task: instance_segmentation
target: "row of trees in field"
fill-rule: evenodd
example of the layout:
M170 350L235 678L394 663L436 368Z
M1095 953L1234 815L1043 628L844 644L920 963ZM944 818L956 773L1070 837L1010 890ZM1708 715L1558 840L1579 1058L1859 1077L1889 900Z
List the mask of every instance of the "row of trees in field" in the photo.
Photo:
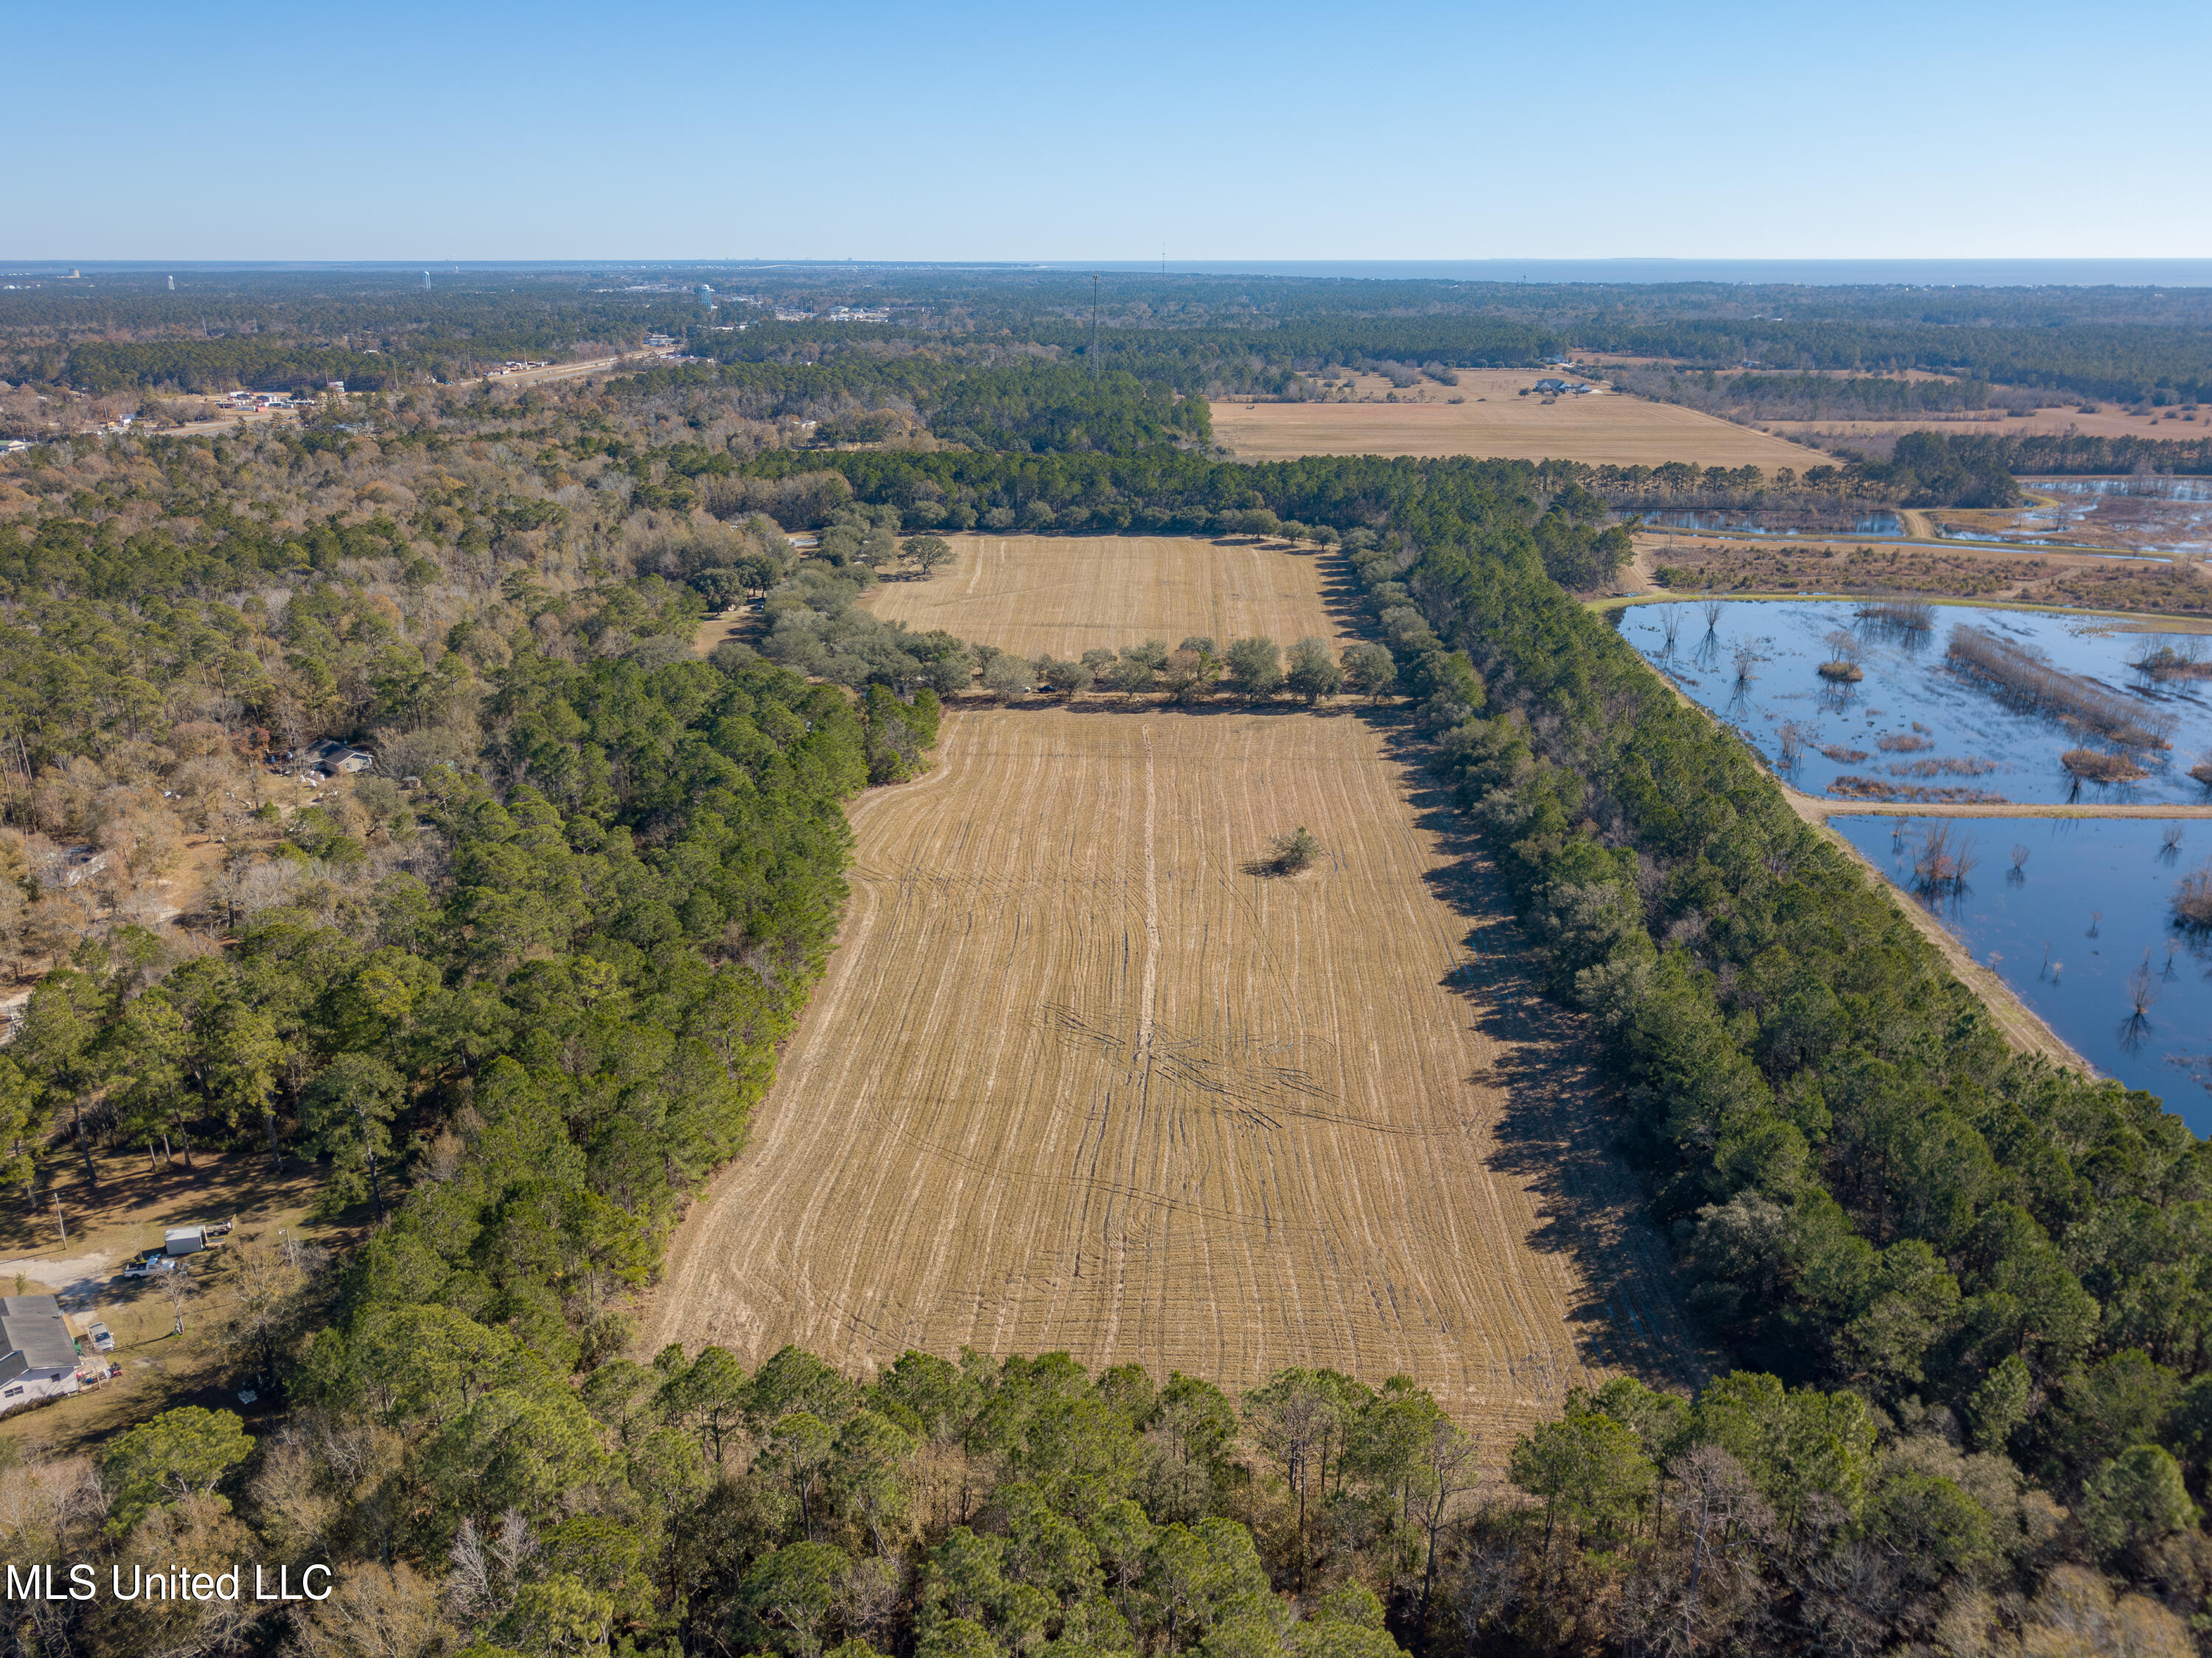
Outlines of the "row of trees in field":
M1311 636L1297 640L1286 650L1266 635L1239 638L1220 645L1211 636L1189 636L1171 649L1161 640L1148 640L1118 650L1096 647L1073 661L1060 661L1046 654L1027 663L1006 653L988 652L981 666L984 687L1005 699L1033 689L1073 701L1094 689L1130 697L1159 691L1177 704L1200 701L1222 688L1256 703L1290 694L1310 706L1348 690L1377 702L1396 686L1396 670L1388 651L1373 643L1356 642L1333 656L1327 642Z

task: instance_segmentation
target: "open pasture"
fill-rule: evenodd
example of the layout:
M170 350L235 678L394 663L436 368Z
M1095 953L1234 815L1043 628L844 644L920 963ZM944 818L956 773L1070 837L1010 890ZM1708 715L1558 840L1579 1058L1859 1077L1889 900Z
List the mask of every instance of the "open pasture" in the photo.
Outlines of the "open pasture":
M1680 406L1605 393L1551 400L1517 393L1540 378L1562 370L1459 370L1459 385L1449 388L1430 382L1400 397L1419 396L1426 400L1251 403L1222 400L1211 405L1216 439L1243 459L1278 460L1320 454L1573 460L1595 464L1658 465L1678 461L1714 466L1805 469L1830 461L1822 453Z
M1633 1222L1634 1186L1602 1149L1607 1131L1581 1028L1534 994L1503 891L1457 865L1443 813L1408 799L1419 775L1395 754L1386 726L1358 715L1144 709L1131 712L967 709L949 716L935 772L858 803L853 895L837 951L757 1118L751 1144L679 1231L647 1344L720 1343L751 1365L792 1341L860 1374L907 1350L1066 1350L1091 1367L1133 1362L1246 1386L1288 1364L1334 1366L1375 1383L1402 1371L1491 1436L1491 1457L1575 1387L1626 1368L1682 1386L1696 1375L1694 1347L1667 1288L1664 1245ZM1254 871L1270 835L1303 823L1328 850L1316 869L1287 880Z
M1929 430L1954 435L2008 437L2072 435L2192 442L2208 435L2208 427L2176 407L2131 412L2127 405L2106 403L2087 413L2073 405L2039 409L2028 415L2005 417L1983 411L1929 413L1898 420L1857 420L1844 418L1760 423L1770 433L1810 443L1835 444L1885 453L1897 437L1911 431Z
M1285 543L1147 537L1009 537L981 533L949 536L956 557L929 580L893 579L872 590L866 603L874 614L919 631L939 629L1030 658L1045 652L1072 660L1094 646L1118 649L1151 637L1174 645L1191 635L1208 635L1224 646L1231 638L1264 633L1285 647L1300 637L1333 637L1338 631L1325 591L1329 558L1309 548L1292 552Z

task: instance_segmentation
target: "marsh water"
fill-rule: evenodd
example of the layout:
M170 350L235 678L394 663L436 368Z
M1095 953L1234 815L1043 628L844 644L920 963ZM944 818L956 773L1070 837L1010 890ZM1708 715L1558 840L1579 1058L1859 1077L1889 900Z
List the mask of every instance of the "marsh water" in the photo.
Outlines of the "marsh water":
M2015 520L2021 533L2121 543L2147 551L2192 555L2212 551L2212 479L2166 476L2031 478L2020 480L2027 491L2056 497L2056 506L2024 508Z
M1903 522L1894 511L1876 511L1853 515L1810 515L1796 512L1748 509L1650 512L1638 515L1645 526L1694 532L1723 531L1770 536L1832 536L1840 534L1895 537L1903 533Z
M2159 636L2118 631L2108 619L1965 607L1933 607L1933 631L1913 632L1856 616L1857 600L1698 600L1633 606L1614 613L1622 635L1701 705L1739 731L1787 782L1808 794L1900 803L2198 802L2209 796L2188 770L2212 747L2212 678L2148 681L2128 665L2165 643ZM2127 751L2149 774L2137 781L2103 784L2078 782L2059 763L2066 750L2110 746L2073 724L2009 707L1984 685L1954 671L1945 655L1951 629L1963 623L2042 655L2052 667L2094 682L2172 721L2172 747ZM1847 634L1863 678L1845 685L1823 679L1819 666L1838 656L1832 635Z
M1892 818L1885 814L1833 817L1830 823L1914 901L1915 866L1930 829L1939 823L1968 841L1972 864L1962 890L1933 902L1934 911L2059 1035L2101 1072L2160 1096L2201 1136L2212 1131L2212 936L2184 932L2172 925L2171 894L2185 875L2212 860L2212 820L2186 820L2179 845L2166 845L2170 823L2144 819ZM2137 989L2147 991L2149 1003L2137 1016Z

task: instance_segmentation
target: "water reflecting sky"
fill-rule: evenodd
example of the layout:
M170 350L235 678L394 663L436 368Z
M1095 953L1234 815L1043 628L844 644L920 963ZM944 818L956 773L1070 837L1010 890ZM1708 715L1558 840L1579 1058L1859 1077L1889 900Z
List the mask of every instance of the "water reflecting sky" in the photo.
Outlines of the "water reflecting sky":
M2057 1033L2101 1072L2159 1095L2201 1136L2212 1132L2212 936L2184 934L2171 924L2171 895L2184 875L2212 861L2212 820L2185 820L2179 845L2169 851L2162 843L2168 824L2154 820L1992 818L1945 820L1970 840L1976 862L1963 893L1939 901L1936 911L1980 961L1991 966ZM1831 824L1909 894L1929 817L1899 820L1885 814L1832 817ZM2147 966L2153 1001L2138 1021L2130 977ZM2016 874L2012 864L2016 846L2027 854Z
M1903 805L1977 797L2021 803L2089 802L2181 803L2206 800L2206 790L2187 771L2212 747L2212 679L2145 684L2127 665L2160 643L2150 635L2114 632L2109 620L2051 613L1936 606L1933 633L1909 634L1856 618L1856 600L1723 600L1710 630L1702 600L1630 607L1614 613L1623 636L1701 704L1741 732L1778 771L1784 767L1784 726L1802 733L1801 757L1784 774L1794 787L1816 795L1894 800ZM2152 774L2138 782L2111 785L2077 784L2058 762L2069 748L2101 746L2086 733L2042 716L2015 712L1946 666L1945 647L1952 628L1961 622L2045 653L2051 663L2175 718L2172 749L2137 754ZM1848 631L1861 649L1862 681L1837 687L1819 676L1818 665L1837 655L1826 635ZM1678 626L1671 651L1664 631L1670 613ZM1739 679L1738 653L1748 656L1749 679ZM1915 795L1915 789L1966 792Z

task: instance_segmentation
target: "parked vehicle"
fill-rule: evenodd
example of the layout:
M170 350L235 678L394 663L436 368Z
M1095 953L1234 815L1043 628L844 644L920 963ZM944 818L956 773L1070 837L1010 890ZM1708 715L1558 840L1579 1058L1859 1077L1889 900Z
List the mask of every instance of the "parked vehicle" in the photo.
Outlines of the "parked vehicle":
M115 1345L114 1337L103 1322L94 1320L87 1325L86 1334L96 1351L103 1353L112 1351Z
M144 1278L174 1271L177 1264L165 1251L152 1251L132 1260L123 1268L121 1276L126 1278Z

